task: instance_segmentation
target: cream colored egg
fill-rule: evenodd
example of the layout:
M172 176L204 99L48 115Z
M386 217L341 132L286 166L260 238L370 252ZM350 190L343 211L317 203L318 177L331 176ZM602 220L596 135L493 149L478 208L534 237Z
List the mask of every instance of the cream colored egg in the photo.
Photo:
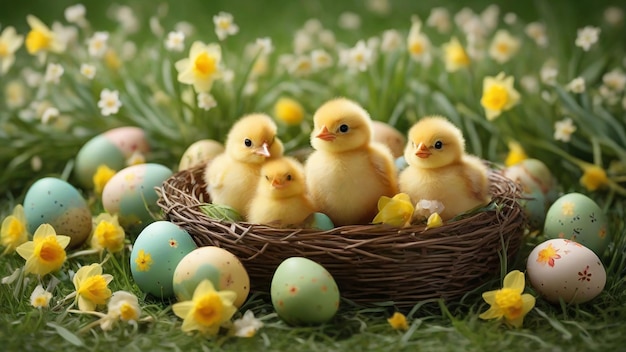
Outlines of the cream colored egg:
M379 121L372 121L373 140L377 142L385 145L389 148L393 155L394 159L399 157L403 155L406 142L405 136L396 129L390 125L386 123Z
M598 256L592 251L579 243L565 239L550 239L536 246L530 254L527 261L527 273L532 287L547 300L556 304L562 299L565 303L572 304L583 303L592 299L601 293L606 283L606 272Z
M212 159L224 151L224 146L215 140L205 139L204 140L200 140L190 145L181 157L179 165L179 171L187 169Z

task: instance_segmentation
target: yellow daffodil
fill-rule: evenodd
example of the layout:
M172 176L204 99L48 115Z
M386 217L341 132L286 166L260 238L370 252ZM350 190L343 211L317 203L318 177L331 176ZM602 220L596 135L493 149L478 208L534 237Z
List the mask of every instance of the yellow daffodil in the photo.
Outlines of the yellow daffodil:
M220 46L216 44L205 44L199 41L195 41L191 46L188 58L181 59L174 64L178 72L178 80L182 83L192 85L197 92L207 92L211 90L212 85L215 80L221 77L220 63L222 55Z
M44 275L57 270L62 266L66 259L66 254L65 249L68 245L70 241L70 237L61 235L57 235L53 227L48 224L43 224L38 227L33 236L33 240L22 244L16 248L17 253L27 261L24 268L25 273L32 273L38 275Z
M514 141L510 141L508 144L509 151L507 156L505 160L505 166L511 166L516 164L528 158L528 156L522 146L518 142Z
M264 324L259 319L255 318L254 314L251 310L247 310L242 318L236 319L233 323L233 328L232 332L234 336L241 337L253 337L259 329L263 327Z
M300 103L294 99L286 97L282 97L274 104L274 115L278 120L283 122L288 125L299 125L304 118L305 113L304 109Z
M47 308L52 297L52 293L45 290L42 285L38 285L33 291L30 297L30 301L32 306L36 308Z
M27 241L29 236L23 206L19 204L15 206L12 214L8 216L3 220L0 231L0 243L5 249L2 255L15 251L16 248Z
M119 224L117 215L112 216L107 213L99 214L94 221L94 225L91 240L91 247L102 251L105 249L110 252L113 253L121 251L124 247L125 233L123 228Z
M172 306L174 313L179 317L183 319L182 332L189 332L197 330L204 334L215 335L217 334L221 325L229 320L237 310L232 304L236 298L236 293L232 291L216 291L210 280L203 280L196 288L193 295L192 300L177 303Z
M378 213L373 220L372 223L382 223L394 226L401 227L409 225L410 223L415 209L408 195L404 193L399 193L392 198L381 196L378 202Z
M399 312L395 312L392 317L387 319L388 322L394 330L401 330L405 331L408 330L408 325L407 321L406 316Z
M491 121L498 117L502 112L510 109L514 106L519 103L520 95L518 91L513 87L514 81L514 77L510 76L507 77L503 72L494 77L488 76L483 80L483 94L480 102L485 110L487 119Z
M73 282L76 290L76 298L78 302L78 307L80 311L95 311L97 305L103 305L111 296L111 291L108 287L108 284L113 280L113 276L109 274L102 274L103 270L101 264L95 263L90 265L81 267L75 274L73 278Z
M489 56L499 63L504 63L510 60L511 57L517 53L520 47L520 40L513 36L506 30L501 29L497 31L495 35L489 48Z
M137 265L137 269L140 271L149 271L153 263L153 261L150 253L146 253L143 249L138 252L137 258L135 260L135 264Z
M584 172L580 180L580 184L585 187L589 191L595 191L605 186L609 183L607 175L604 169L596 165L590 164L586 164L582 167Z
M491 306L488 310L478 316L482 319L503 319L507 324L517 328L522 327L524 316L535 306L535 298L529 294L523 294L525 283L524 273L514 270L507 274L504 280L502 289L486 292L482 294L483 299Z
M465 49L456 37L453 37L449 42L444 44L442 48L444 53L444 59L446 70L449 72L454 72L462 68L468 67L470 63L470 59Z
M115 175L116 171L110 168L107 165L103 164L99 165L96 171L93 176L93 181L95 193L99 195L102 194L104 187L109 180Z
M5 74L13 64L15 60L15 53L23 43L23 36L17 35L14 27L9 26L4 29L0 35L0 73Z
M58 53L64 50L64 46L63 43L58 36L36 17L32 15L27 15L27 21L31 29L27 35L25 41L26 48L29 54L34 55L44 55L40 56L43 60L45 53L50 52Z

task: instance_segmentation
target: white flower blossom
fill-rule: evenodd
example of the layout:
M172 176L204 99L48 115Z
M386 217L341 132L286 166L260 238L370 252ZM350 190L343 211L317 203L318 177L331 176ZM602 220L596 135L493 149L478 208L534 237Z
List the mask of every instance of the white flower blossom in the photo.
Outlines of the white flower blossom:
M354 47L341 52L341 60L342 64L346 66L350 69L354 71L358 71L363 72L367 70L373 60L373 54L364 41L360 39Z
M109 35L108 32L96 32L88 41L88 51L90 56L94 57L99 58L103 57L106 52L108 47L107 43Z
M555 68L551 66L543 66L541 69L540 73L540 77L542 82L547 85L555 85L556 83L556 79L558 74L558 70Z
M49 83L58 84L60 81L60 77L63 75L64 71L64 67L59 64L53 63L49 63L46 68L45 74L44 78L45 82Z
M134 11L129 6L123 5L121 6L117 6L114 10L114 17L122 27L125 32L131 34L137 32L139 29L139 21L135 15Z
M348 30L355 30L361 27L361 19L359 15L353 12L346 11L340 14L338 20L338 24L340 28Z
M306 21L303 27L303 30L307 33L311 35L314 35L320 32L323 28L323 26L321 22L317 19L313 18Z
M32 88L39 86L42 82L43 76L40 72L34 71L31 67L27 67L22 70L22 74L27 85Z
M576 127L573 123L572 118L566 118L562 120L555 122L555 126L554 139L565 142L569 142L572 134L576 131Z
M311 59L314 70L321 70L333 66L333 59L329 53L322 49L318 49L311 52Z
M402 38L399 32L393 28L389 30L385 30L382 35L382 39L380 47L381 51L386 52L391 52L396 50L400 48L402 44Z
M416 203L415 207L414 216L428 218L432 214L436 213L440 213L446 208L440 201L434 200L430 200L422 199Z
M149 26L151 31L156 37L160 37L164 34L164 30L157 16L151 16L149 20Z
M83 63L80 67L80 73L85 77L91 80L92 79L95 77L96 71L96 67L90 64Z
M613 69L613 70L603 75L602 80L604 85L617 92L623 92L626 86L626 74L619 69Z
M190 37L194 34L195 30L194 26L190 23L185 21L182 21L177 23L174 27L175 31L178 31L183 33L186 37Z
M390 0L367 0L366 5L365 5L367 9L373 13L380 15L386 15L390 13L391 9L391 4Z
M181 52L184 50L184 46L185 34L181 31L171 31L173 32L169 32L165 41L165 48L170 51Z
M304 54L313 48L313 39L309 33L303 30L299 30L294 34L293 41L294 53L298 55Z
M330 48L335 48L337 42L336 39L335 34L331 30L325 29L318 34L318 39L321 45L327 48L332 49Z
M112 329L114 323L121 320L131 324L136 324L141 314L141 308L139 305L137 297L133 294L125 291L115 291L112 295L107 306L109 312L99 320L102 330L106 331Z
M264 38L257 38L255 42L255 47L256 45L257 50L259 50L261 55L267 55L271 54L274 50L274 47L271 38L267 37L262 37Z
M578 78L575 78L570 82L566 85L566 90L570 91L577 94L582 93L585 91L585 82L584 78L580 77L576 77Z
M76 24L80 26L85 26L85 19L86 9L84 5L79 3L75 5L67 7L64 11L64 16L66 20L70 23Z
M38 285L31 294L30 298L30 302L33 307L38 308L47 308L52 297L52 293L48 292L44 289L42 285Z
M21 80L11 80L5 87L5 100L8 108L13 109L21 107L26 103L26 90Z
M102 116L108 116L117 113L122 104L119 98L119 92L116 90L103 89L100 95L100 99L98 102L98 106L101 110Z
M220 12L219 14L213 17L213 21L215 26L215 31L217 36L220 41L226 39L226 37L234 35L238 33L239 27L233 22L233 18L232 14L224 12Z
M507 12L503 18L504 23L505 23L508 25L512 25L516 23L517 21L517 16L515 13L511 12L508 13Z
M500 10L499 6L495 4L491 4L486 8L483 11L480 15L481 21L486 28L491 31L497 27L499 18Z
M520 80L520 84L527 92L532 93L537 93L539 88L539 86L538 81L536 77L531 75L524 75L526 76L522 76Z
M293 59L290 63L288 67L288 72L297 77L305 76L311 73L313 68L313 64L311 58L308 56L302 55Z
M251 310L247 310L244 314L242 318L236 319L233 323L234 335L238 337L253 337L259 329L263 327L263 322L256 318Z
M578 29L577 36L575 41L575 45L582 48L585 51L589 51L592 45L598 41L600 33L600 28L591 26L587 26L581 29Z
M530 38L534 40L537 45L541 47L547 47L548 43L548 39L545 24L537 22L533 22L528 24L525 28L525 32Z
M447 33L451 28L450 12L446 8L442 7L436 7L431 9L430 14L426 21L427 26L436 28L439 33Z
M59 110L57 108L53 107L47 107L43 112L41 119L42 124L48 124L48 122L54 118L59 116L60 114Z
M624 17L624 13L622 9L616 6L611 6L607 8L606 8L604 12L604 18L607 23L612 26L617 26L623 21Z
M242 94L245 96L251 96L255 94L258 90L258 83L255 81L248 81L245 85Z
M217 106L217 102L214 97L210 94L205 92L202 92L197 95L197 103L198 107L204 110L209 110Z

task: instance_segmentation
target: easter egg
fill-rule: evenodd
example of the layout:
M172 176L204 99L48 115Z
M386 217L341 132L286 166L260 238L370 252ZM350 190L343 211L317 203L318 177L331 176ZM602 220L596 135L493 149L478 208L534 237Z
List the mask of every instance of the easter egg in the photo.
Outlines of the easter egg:
M174 272L173 279L173 287L175 295L179 301L190 300L197 285L202 281L206 279L210 280L213 284L216 290L227 290L234 291L237 295L236 299L233 304L238 308L244 303L248 296L250 288L250 280L247 271L241 262L235 255L224 249L213 246L206 246L195 249L180 260Z
M606 272L598 256L592 251L578 242L565 239L550 239L536 246L530 254L527 261L527 271L530 283L534 289L550 302L557 303L562 300L566 303L583 303L592 299L602 292L606 282Z
M535 188L523 193L521 198L517 199L528 220L529 227L534 230L540 229L544 226L546 215L546 203L544 194L542 193L540 189Z
M372 120L372 139L376 142L380 143L388 147L392 154L394 158L399 157L403 155L406 144L406 140L405 136L392 126L384 122L376 120Z
M140 229L154 221L151 212L159 212L157 204L158 196L154 188L161 185L164 181L172 175L172 171L168 168L159 164L147 163L127 167L119 171L108 181L103 190L102 197L103 206L106 211L111 214L117 214L121 225L126 228L132 228L136 227Z
M535 190L539 190L543 194L546 206L546 210L556 199L558 194L557 189L557 182L547 166L541 160L529 158L530 159L525 159L518 163L508 167L504 171L504 175L521 185L523 192L527 194L534 193Z
M76 157L74 171L77 179L80 185L87 188L93 188L93 176L100 165L105 165L114 170L118 171L125 167L127 159L135 152L139 152L143 154L149 152L150 148L143 130L137 127L120 127L112 129L94 137L82 146Z
M338 310L340 295L336 282L329 272L319 264L309 259L301 257L292 257L283 261L276 270L271 281L271 298L274 309L281 318L288 323L293 325L308 324L318 324L330 321Z
M183 154L180 160L179 167L179 171L187 169L205 162L212 159L224 151L224 146L220 143L216 141L208 139L200 140L190 145Z
M610 236L607 231L608 220L598 205L591 198L579 193L570 193L564 195L556 200L548 210L546 217L544 228L544 235L548 238L564 238L574 240L582 244L593 251L599 256L602 256L610 241Z
M40 225L46 223L50 224L55 230L57 234L69 236L71 240L68 248L75 248L83 244L90 234L92 229L92 219L91 212L85 200L75 187L63 180L52 177L46 177L39 180L32 184L26 193L23 205L25 218L28 225L29 232L33 234Z
M399 172L405 169L408 165L404 156L399 156L401 157L396 158L394 162L396 169Z
M330 230L334 228L334 225L332 221L326 214L318 212L316 212L312 214L312 222L310 227L316 229L322 230L323 231Z
M176 267L183 258L197 247L190 235L180 227L168 221L157 221L148 225L140 232L133 245L130 258L130 265L132 277L140 289L144 292L159 298L167 298L172 297L174 293L172 281Z

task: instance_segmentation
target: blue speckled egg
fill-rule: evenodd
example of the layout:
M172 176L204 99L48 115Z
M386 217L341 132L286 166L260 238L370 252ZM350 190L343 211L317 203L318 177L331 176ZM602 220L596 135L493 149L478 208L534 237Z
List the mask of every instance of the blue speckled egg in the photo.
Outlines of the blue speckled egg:
M168 221L156 221L145 227L134 242L130 258L131 273L138 287L144 292L163 299L174 296L173 283L173 277L175 270L181 259L191 252L197 247L190 235L180 227Z
M102 198L104 209L111 214L117 214L121 225L127 229L134 228L140 229L155 220L150 212L159 212L157 204L158 196L154 188L161 185L164 181L172 175L172 171L168 168L159 164L148 163L131 166L123 169L116 173L107 183L103 189Z
M608 221L602 210L591 198L579 193L570 193L564 195L556 200L548 210L546 217L544 228L544 234L548 239L561 238L577 241L593 251L597 256L601 257L611 241L611 237L607 230Z
M92 229L92 219L90 210L85 200L75 187L63 180L52 177L47 177L38 180L28 189L23 203L25 216L28 226L29 231L32 235L40 225L46 223L50 224L55 230L57 234L69 236L71 240L68 248L75 248L83 244L90 234Z
M74 172L77 179L80 185L87 188L93 188L93 176L100 165L106 165L110 168L117 171L120 170L126 166L126 160L135 152L139 152L145 154L149 152L150 148L143 130L137 127L121 127L112 129L94 137L84 144L76 156Z

